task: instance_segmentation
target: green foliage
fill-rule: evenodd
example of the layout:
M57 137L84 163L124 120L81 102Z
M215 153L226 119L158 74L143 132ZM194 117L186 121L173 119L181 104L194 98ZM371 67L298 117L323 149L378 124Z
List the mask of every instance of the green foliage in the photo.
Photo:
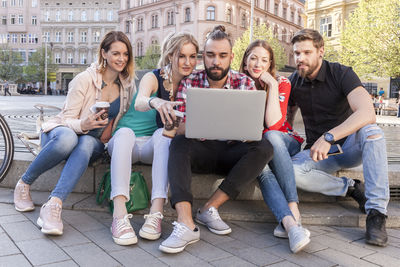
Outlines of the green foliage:
M389 76L396 77L400 76L400 0L382 0L378 1L368 0L361 0L358 7L346 22L344 31L341 38L342 50L340 57L342 63L352 66L357 73L362 76Z
M146 51L145 55L142 57L137 57L136 60L136 69L155 69L159 60L160 56L160 46L158 45L151 45Z
M253 26L253 41L259 39L267 41L271 46L274 52L276 67L279 71L287 62L287 57L284 50L279 41L279 40L274 37L272 30L267 28L266 24L261 24L258 26ZM234 57L233 61L230 67L235 70L239 70L240 64L246 49L250 43L250 29L247 29L235 42L233 47Z
M37 82L35 81L40 81L44 82L45 78L45 48L43 47L44 48L40 49L34 53L32 55L29 59L28 66L26 66L24 70L25 76L25 80L28 81ZM52 58L50 49L48 49L47 54L48 55L47 62L47 73L53 72L57 72L58 68L57 64L52 64Z
M21 55L16 51L10 50L12 49L7 46L2 46L0 49L0 79L5 80L16 82L19 82L21 77L21 73L23 72L23 68L22 65L23 61Z
M331 62L339 62L340 57L339 53L340 52L336 50L333 45L332 46L324 35L324 59L325 59Z

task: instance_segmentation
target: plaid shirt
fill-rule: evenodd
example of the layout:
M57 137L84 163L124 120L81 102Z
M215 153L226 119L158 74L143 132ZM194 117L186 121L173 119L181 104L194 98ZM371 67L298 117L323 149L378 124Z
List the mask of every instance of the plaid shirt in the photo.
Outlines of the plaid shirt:
M185 78L181 80L177 92L175 101L179 101L184 103L182 105L178 106L177 110L182 112L186 112L186 94L187 88L208 88L210 87L205 70L201 70L203 71L194 72ZM255 84L253 80L244 74L231 70L230 70L225 84L222 89L254 90L256 90Z

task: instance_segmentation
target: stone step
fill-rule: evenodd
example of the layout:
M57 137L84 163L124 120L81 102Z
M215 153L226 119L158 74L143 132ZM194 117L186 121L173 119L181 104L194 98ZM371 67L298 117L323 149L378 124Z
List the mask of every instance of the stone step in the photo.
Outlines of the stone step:
M213 175L205 175L193 174L192 187L193 194L196 199L207 199L217 188L224 177L211 174ZM94 167L89 167L76 186L73 192L80 193L95 193L103 175L109 167L105 164L101 164ZM10 170L6 177L0 185L0 187L10 188L14 188L17 181L25 171L33 159L33 156L29 153L22 153L20 152L15 154L14 161ZM43 174L38 178L32 186L32 190L47 191L51 191L55 186L64 164L62 163ZM346 199L342 197L334 197L326 196L317 193L303 192L299 189L299 198L301 202L319 202L330 203ZM400 199L400 164L389 164L389 180L392 191L398 193L394 199ZM262 195L260 190L256 181L240 193L238 200L263 200ZM344 176L363 180L362 166L356 168L339 171L337 176ZM134 165L133 169L142 172L150 189L151 187L151 166L141 165Z

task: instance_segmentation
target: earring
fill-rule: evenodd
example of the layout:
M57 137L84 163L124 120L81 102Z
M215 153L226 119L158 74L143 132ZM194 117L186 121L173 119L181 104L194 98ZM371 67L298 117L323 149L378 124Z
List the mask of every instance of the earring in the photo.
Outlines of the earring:
M103 68L106 68L107 62L105 58L103 61Z

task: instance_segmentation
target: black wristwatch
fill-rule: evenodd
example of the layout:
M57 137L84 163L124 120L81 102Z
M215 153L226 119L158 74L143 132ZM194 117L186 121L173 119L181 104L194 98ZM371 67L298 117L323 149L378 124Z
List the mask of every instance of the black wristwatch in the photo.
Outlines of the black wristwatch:
M327 132L326 131L323 135L326 142L330 143L332 146L335 142L335 141L334 137L331 133Z

